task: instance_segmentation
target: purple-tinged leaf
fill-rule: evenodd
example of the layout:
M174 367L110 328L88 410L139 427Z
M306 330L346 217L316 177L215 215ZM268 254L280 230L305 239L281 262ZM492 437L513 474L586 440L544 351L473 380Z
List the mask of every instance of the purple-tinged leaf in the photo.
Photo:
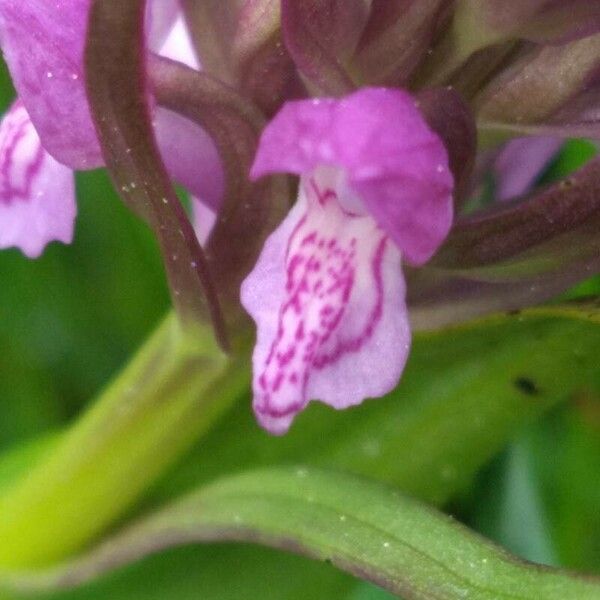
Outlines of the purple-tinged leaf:
M352 63L352 70L358 73L360 83L401 85L406 84L428 52L432 42L449 4L448 0L375 0L369 22Z
M578 39L597 33L600 29L600 2L596 0L571 0L567 3L563 0L549 0L545 5L522 29L522 36L526 39L539 43L559 44Z
M412 5L418 2L418 0L370 0L371 7L368 20L361 37L360 48L372 42L385 32L389 28L405 15Z
M124 4L119 0L94 0L92 4L86 53L86 82L92 113L108 169L125 202L145 218L155 232L164 258L174 303L181 317L188 323L211 316L217 335L222 344L226 343L220 310L204 255L193 230L173 189L154 140L147 98L145 70L144 16L145 0L133 0Z
M600 114L597 107L600 90L597 74L600 63L600 34L559 46L532 47L524 50L516 61L495 77L475 99L478 125L482 130L518 134L531 134L567 137L600 137Z
M502 310L512 310L534 305L551 298L600 271L600 159L595 159L568 179L538 192L530 198L501 204L487 211L459 219L445 244L427 267L409 274L409 302L413 324L419 328L433 328Z
M368 18L368 7L365 0L304 0L300 3L296 0L282 0L282 24L285 44L299 70L306 79L320 94L331 95L339 95L351 91L355 86L346 66L357 45Z
M305 86L288 51L284 44L281 30L279 29L261 46L256 48L253 53L246 56L240 60L240 73L239 87L243 95L251 99L263 112L267 116L272 116L286 99L303 96L306 92Z
M203 70L217 77L222 81L231 84L235 83L236 75L232 62L231 51L231 41L234 35L236 26L236 16L239 4L238 0L181 0L193 43L200 58Z
M596 0L534 0L459 0L456 9L455 26L457 34L471 39L474 45L481 47L511 38L522 38L541 43L562 43L590 35L600 30L600 2Z
M252 53L239 58L240 72L239 87L243 95L249 98L268 116L272 116L285 100L294 97L299 97L305 94L305 87L283 42L281 29L277 29L261 46L255 48Z
M225 173L225 195L217 222L210 237L207 249L220 292L228 304L239 305L239 285L254 263L265 239L287 209L288 192L283 180L276 178L256 184L249 181L248 174L256 149L259 135L264 125L264 118L256 108L236 92L209 75L194 70L172 61L153 57L149 66L152 86L159 104L178 113L201 126L212 136L220 153Z
M188 23L205 72L238 89L267 113L272 113L294 86L302 89L298 83L293 62L283 43L281 35L281 13L279 0L211 0L200 2L184 0Z
M198 51L204 70L227 84L237 84L244 77L247 64L280 30L280 0L204 0L200 2L193 0L183 0L187 20L194 43Z
M233 42L232 52L237 64L242 64L248 56L250 56L280 29L281 21L281 6L279 0L243 0L237 13L236 26Z
M537 259L552 266L565 261L571 253L583 252L588 243L594 246L600 243L600 228L596 232L590 224L600 222L600 158L595 158L569 178L539 191L529 198L496 206L491 209L457 220L446 242L432 261L432 266L460 270L486 267L509 260L521 261L523 257L531 259L532 255L526 255L542 245L552 243L554 252L550 254L539 253ZM563 235L572 236L575 232L586 233L577 244L562 245L557 243ZM538 271L533 260L530 274L535 275Z
M238 74L238 86L244 95L252 100L268 115L273 114L285 99L303 93L303 87L300 81L292 59L283 43L281 27L281 4L279 0L245 0L240 9L233 43L233 58Z
M435 88L425 90L416 95L420 109L432 130L438 134L446 147L449 157L450 168L453 174L455 183L454 196L456 208L461 205L472 173L477 147L477 132L471 109L458 93L453 88Z
M471 100L489 81L493 77L504 68L507 63L513 59L519 48L521 42L509 41L484 48L474 53L454 70L441 77L437 85L444 84L451 85L461 93L464 98ZM435 69L435 64L426 63L424 68L420 73L425 71L428 66Z
M579 257L576 263L561 265L554 269L532 277L522 277L517 280L500 280L496 273L497 281L483 281L470 278L478 276L477 272L445 270L426 267L407 273L407 281L409 312L411 319L411 326L415 332L420 331L434 330L503 311L512 312L535 306L554 298L574 285L600 271L600 253L597 247L590 249L586 258Z

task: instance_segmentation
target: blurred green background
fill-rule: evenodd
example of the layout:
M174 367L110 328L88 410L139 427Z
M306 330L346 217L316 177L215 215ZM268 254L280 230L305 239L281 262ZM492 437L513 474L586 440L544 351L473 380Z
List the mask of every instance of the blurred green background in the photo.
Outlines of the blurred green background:
M74 244L68 247L53 243L38 261L26 260L16 249L0 252L0 451L68 423L119 369L166 312L169 302L160 259L150 232L128 212L116 196L104 171L77 175L79 213ZM600 573L600 404L595 397L582 394L531 427L515 433L514 441L481 473L468 492L448 507L463 521L522 556L532 560ZM281 598L346 598L356 600L384 598L388 595L369 585L356 583L344 575L331 579L329 567L272 551L241 546L235 549L215 546L178 549L144 561L83 590L57 596L61 598ZM572 170L596 151L589 142L570 141L542 179L547 182ZM0 109L10 105L13 92L5 71L0 72ZM579 293L597 293L600 288L597 279L578 286ZM311 573L309 580L294 577L300 573ZM236 577L230 577L232 561L236 566Z

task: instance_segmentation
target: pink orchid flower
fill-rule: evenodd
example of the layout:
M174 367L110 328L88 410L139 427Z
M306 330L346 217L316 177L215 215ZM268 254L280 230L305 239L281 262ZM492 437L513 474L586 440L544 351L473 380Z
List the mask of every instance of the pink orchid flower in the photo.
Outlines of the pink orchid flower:
M49 3L44 0L0 0L0 42L19 97L0 122L0 248L15 246L30 258L38 257L50 241L57 240L68 244L72 240L76 209L73 170L85 170L104 166L99 144L91 117L85 89L83 57L90 0L67 0ZM207 133L193 122L157 106L154 113L155 133L166 166L174 180L186 187L194 195L213 208L217 206L223 192L223 174L217 150ZM155 0L150 6L148 18L148 49L197 69L199 64L191 45L177 2L170 0Z
M341 409L387 393L396 385L407 359L411 339L401 261L419 266L430 258L451 227L453 179L449 169L447 153L440 139L429 129L412 97L403 91L368 87L341 99L305 100L287 103L264 130L251 175L255 178L271 173L286 172L300 175L298 200L286 218L267 241L257 264L242 286L242 303L256 322L258 330L253 359L254 410L260 423L273 434L285 434L295 416L314 398Z

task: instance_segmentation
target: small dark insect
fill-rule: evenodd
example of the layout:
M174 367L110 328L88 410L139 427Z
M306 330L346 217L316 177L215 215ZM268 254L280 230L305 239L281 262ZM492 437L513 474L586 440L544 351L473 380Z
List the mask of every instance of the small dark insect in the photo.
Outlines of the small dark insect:
M532 379L525 377L518 377L513 382L516 387L522 392L528 395L538 395L540 392L540 390Z

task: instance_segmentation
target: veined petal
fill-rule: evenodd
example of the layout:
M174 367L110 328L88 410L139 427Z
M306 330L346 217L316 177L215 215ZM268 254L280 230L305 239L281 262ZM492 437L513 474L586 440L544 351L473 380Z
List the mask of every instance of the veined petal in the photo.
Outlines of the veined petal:
M316 176L307 176L302 179L299 200L288 216L267 241L257 264L242 286L242 303L257 323L258 333L253 359L254 375L254 408L259 422L273 434L285 433L296 415L312 399L318 399L338 409L362 402L366 398L384 395L395 386L404 367L410 343L410 333L405 302L405 286L400 264L400 252L371 217L349 214L339 202L337 190L323 186Z
M441 140L428 126L411 96L404 91L382 88L365 88L341 99L323 99L288 102L264 130L251 175L255 177L274 172L309 173L319 166L341 167L346 173L348 185L359 195L370 213L398 247L409 262L420 265L430 258L449 231L453 216L452 201L453 180L448 165L448 155Z
M27 257L34 258L40 255L46 244L54 240L70 243L72 239L76 209L73 171L59 163L45 151L22 103L18 100L0 122L0 248L18 246Z

